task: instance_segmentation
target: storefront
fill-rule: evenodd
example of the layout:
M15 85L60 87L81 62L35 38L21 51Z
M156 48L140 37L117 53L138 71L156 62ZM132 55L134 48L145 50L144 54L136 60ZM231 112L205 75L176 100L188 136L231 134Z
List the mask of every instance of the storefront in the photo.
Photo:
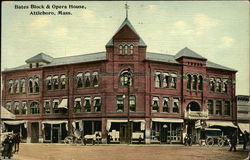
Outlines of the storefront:
M21 139L22 141L26 141L27 135L27 121L19 120L18 121L17 120L13 121L3 121L4 125L3 131L4 129L7 132L20 133Z
M210 128L216 128L221 129L221 130L223 133L223 135L231 136L233 132L234 133L235 133L237 129L237 126L232 123L234 122L230 121L225 121L207 120L206 122L206 126Z
M171 118L152 118L151 125L151 143L169 143L167 144L176 143L181 143L182 137L182 129L183 119Z
M43 142L52 143L58 143L62 142L67 135L68 127L68 121L66 120L50 120L52 121L47 120L42 122L42 129L44 133L44 135Z

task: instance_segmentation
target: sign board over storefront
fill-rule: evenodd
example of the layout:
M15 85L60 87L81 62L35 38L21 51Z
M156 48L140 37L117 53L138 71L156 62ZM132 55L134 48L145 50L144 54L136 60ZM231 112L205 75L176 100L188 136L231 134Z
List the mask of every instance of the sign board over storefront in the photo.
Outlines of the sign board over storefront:
M185 119L209 119L208 115L208 111L192 111L188 110L190 111L185 111L185 117L184 115Z

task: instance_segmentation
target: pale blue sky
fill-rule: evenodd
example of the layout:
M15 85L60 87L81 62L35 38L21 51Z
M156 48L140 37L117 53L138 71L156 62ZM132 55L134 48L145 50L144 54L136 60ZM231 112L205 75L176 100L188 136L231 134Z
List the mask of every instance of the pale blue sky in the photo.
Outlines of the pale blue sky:
M139 34L147 45L147 51L175 54L180 50L186 46L213 62L238 70L237 77L237 83L236 94L249 94L249 3L236 1L226 2L219 1L185 2L170 1L166 2L162 1L151 2L135 1L129 1L129 19ZM14 67L25 64L25 60L41 52L48 54L54 57L59 57L105 51L105 45L116 31L125 17L124 1L110 2L95 1L81 2L8 2L6 1L2 3L2 63L1 61L2 69ZM13 8L15 4L31 6L29 4L46 5L67 5L71 4L80 5L85 5L88 9L73 9L64 11L71 11L73 15L63 16L35 16L29 15L31 9L18 10ZM58 11L54 9L44 11Z

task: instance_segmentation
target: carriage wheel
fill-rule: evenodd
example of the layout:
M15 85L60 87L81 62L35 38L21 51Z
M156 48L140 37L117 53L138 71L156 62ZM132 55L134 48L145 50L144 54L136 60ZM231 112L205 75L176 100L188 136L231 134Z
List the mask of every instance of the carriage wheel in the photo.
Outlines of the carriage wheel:
M209 146L213 146L214 144L214 139L210 137L206 139L206 145Z
M219 147L223 147L224 145L224 140L223 139L219 139L218 141L218 145Z

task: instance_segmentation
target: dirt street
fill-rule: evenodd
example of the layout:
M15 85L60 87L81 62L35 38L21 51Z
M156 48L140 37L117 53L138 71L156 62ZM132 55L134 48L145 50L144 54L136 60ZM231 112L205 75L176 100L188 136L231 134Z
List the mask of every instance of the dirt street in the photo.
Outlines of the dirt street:
M20 152L12 157L22 160L242 160L247 157L247 152L240 151L236 152L229 152L227 147L220 148L218 147L208 148L210 147L191 146L191 147L179 145L97 145L93 146L89 145L85 146L78 146L59 144L20 144Z

